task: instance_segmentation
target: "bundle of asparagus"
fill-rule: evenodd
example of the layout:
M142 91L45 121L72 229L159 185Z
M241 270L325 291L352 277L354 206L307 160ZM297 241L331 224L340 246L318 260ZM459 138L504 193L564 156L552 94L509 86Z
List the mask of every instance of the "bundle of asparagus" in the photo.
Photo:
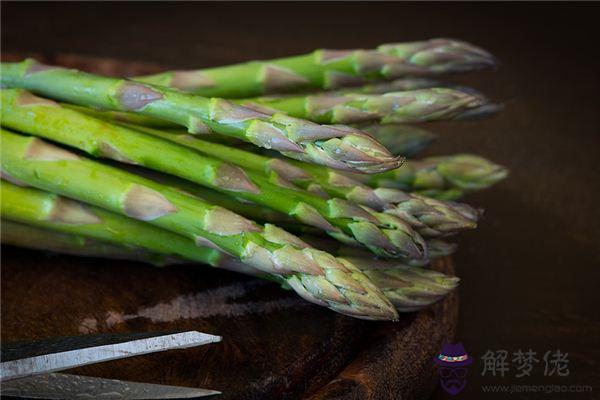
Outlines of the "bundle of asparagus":
M506 176L507 170L482 158L466 154L403 160L426 148L436 136L426 130L402 123L480 117L499 109L474 90L451 87L429 78L443 73L468 71L495 64L492 55L469 44L447 39L379 46L376 50L318 50L308 55L192 71L175 71L147 77L116 79L37 63L33 60L2 64L1 88L2 204L2 243L76 255L141 261L157 265L200 263L275 281L309 301L347 315L370 320L396 320L399 312L420 310L443 298L457 286L458 279L426 268L432 259L450 254L455 247L439 239L476 227L481 210L454 201L473 191L489 187ZM269 93L281 93L275 97L255 97Z

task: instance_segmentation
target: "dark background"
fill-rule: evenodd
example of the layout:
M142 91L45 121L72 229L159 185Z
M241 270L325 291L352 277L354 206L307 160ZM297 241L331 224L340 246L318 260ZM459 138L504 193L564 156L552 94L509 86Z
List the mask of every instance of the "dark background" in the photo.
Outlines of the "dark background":
M461 279L461 311L457 338L476 359L489 350L536 350L540 360L529 378L515 379L515 363L504 377L481 376L483 363L480 359L471 367L468 387L462 398L482 398L482 384L571 384L593 385L597 397L600 390L600 285L600 196L598 159L600 144L598 5L549 4L351 3L260 3L153 3L149 4L77 3L26 3L2 2L2 51L57 52L97 55L137 61L148 61L174 68L214 66L257 58L271 58L306 52L319 47L341 48L372 47L380 43L452 36L472 42L492 51L503 63L498 70L455 77L451 80L471 85L507 105L505 111L492 119L476 122L432 124L430 128L442 136L427 154L474 152L511 168L511 176L491 190L470 196L467 202L487 209L479 229L456 239L461 247L455 259ZM568 353L570 376L561 378L544 377L543 353L556 349ZM540 397L545 398L566 398L562 393ZM520 394L511 398L529 398L534 396ZM448 398L439 391L435 398Z

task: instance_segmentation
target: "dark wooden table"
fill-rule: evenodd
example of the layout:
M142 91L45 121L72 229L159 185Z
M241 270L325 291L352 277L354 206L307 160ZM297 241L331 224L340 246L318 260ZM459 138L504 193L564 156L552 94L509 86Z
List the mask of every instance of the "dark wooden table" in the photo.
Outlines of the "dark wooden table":
M599 167L600 131L597 5L461 4L291 4L199 4L122 4L100 3L62 4L2 3L2 51L60 52L96 55L149 62L179 68L216 65L256 58L270 58L309 51L316 47L370 47L383 42L444 36L461 38L479 44L496 54L503 63L500 69L452 79L473 86L506 103L506 111L493 119L472 123L452 123L431 125L442 137L428 153L475 152L510 167L512 176L492 190L471 196L468 202L486 208L486 217L477 231L460 236L461 249L455 260L462 280L460 318L457 338L477 360L470 369L468 386L461 398L506 397L482 393L483 385L592 385L596 395L600 389L600 327L599 310L600 254ZM482 376L484 364L481 358L487 351L507 350L510 356L519 349L536 351L540 362L535 365L531 377L515 378L515 362L504 376ZM550 350L568 353L569 376L544 376L543 354ZM593 394L568 394L520 393L510 398L593 398ZM440 390L435 398L449 398Z

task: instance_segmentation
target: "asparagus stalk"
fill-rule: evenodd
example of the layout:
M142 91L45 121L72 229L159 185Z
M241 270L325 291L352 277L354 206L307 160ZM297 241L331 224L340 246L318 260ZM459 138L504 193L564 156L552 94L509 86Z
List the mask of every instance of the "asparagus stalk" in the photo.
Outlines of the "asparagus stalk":
M76 234L56 232L8 220L1 220L0 224L1 228L0 234L2 244L31 249L40 250L79 256L125 260L144 262L157 266L164 266L183 262L183 260L156 253L152 253L142 249L111 244ZM209 253L217 251L209 249Z
M420 193L425 196L452 200L457 199L471 192L485 189L505 178L509 174L507 169L479 156L468 154L456 154L458 155L431 157L419 160L407 160L402 167L393 171L367 176L352 173L352 178L359 180L372 187L383 188L391 188Z
M390 216L394 216L407 223L419 233L428 237L444 236L476 227L478 213L469 206L462 204L451 204L417 195L402 192L398 190L386 188L373 189L357 181L323 167L302 163L291 164L284 161L214 143L208 143L186 134L182 135L170 134L144 127L135 127L140 131L169 140L230 162L249 170L267 172L272 182L281 184L282 180L289 181L298 186L326 197L335 196L382 211L386 217L379 213L369 212L380 219L380 223L397 224L394 220L386 220ZM372 249L375 253L382 254L379 250ZM358 240L370 248L369 244ZM255 177L253 173L247 172L250 176ZM468 210L472 210L469 216Z
M140 257L144 254L156 254L173 258L180 258L217 267L223 258L217 250L197 245L185 238L154 226L109 212L102 209L30 187L17 186L2 179L0 193L2 201L0 205L2 218L11 221L60 232L63 236L49 235L42 244L39 237L31 235L25 236L30 243L27 247L33 247L37 245L48 245L46 241L53 240L55 246L73 247L70 240L65 240L64 235L74 234L87 237L87 240L78 240L78 247L82 248L88 245L90 239L115 246L123 246L128 249L138 249ZM3 236L7 227L3 222L2 229Z
M465 42L451 39L434 39L425 41L389 44L381 45L372 50L332 50L320 49L308 54L265 61L253 61L234 65L191 71L171 71L154 75L136 78L137 80L164 86L169 86L203 95L227 98L239 98L271 93L278 93L302 90L311 88L324 89L334 89L347 86L356 86L369 81L393 79L410 76L428 76L481 69L496 64L493 56L481 49Z
M82 235L56 232L6 220L2 220L1 243L27 248L81 256L139 261L162 266L186 261L171 258L166 259L160 255L147 252L134 248L115 245L94 240ZM377 281L388 298L395 299L392 303L399 312L415 311L423 308L442 298L456 287L459 278L449 276L433 271L400 265L392 263L388 268L369 269L372 264L367 260L355 258L356 262L362 264L366 269L363 273L370 275L372 280ZM259 272L236 262L222 262L226 269L270 279ZM223 261L229 258L223 254Z
M346 241L356 241L380 255L419 259L426 256L422 238L409 225L399 218L364 209L341 199L323 199L311 193L275 185L260 173L244 171L222 161L203 156L197 152L165 140L123 127L117 126L59 106L20 90L2 90L2 125L54 140L94 155L143 166L180 177L266 206L292 216L302 222L326 231L333 236Z
M258 246L252 247L251 241L238 238L238 244L250 249L253 253L246 252L242 257L224 257L221 252L207 246L214 246L205 240L191 240L147 224L46 192L31 188L20 187L2 180L1 201L2 218L64 233L78 234L115 244L123 244L138 247L161 254L175 255L184 259L208 264L216 267L238 270L236 259L242 258L250 271L258 270L270 278L286 284L307 300L345 314L364 319L396 319L397 315L387 298L351 263L342 259L337 259L328 254L309 247L299 239L272 225L266 225L262 231L264 247L270 238L269 247L280 247L271 253L259 250ZM154 206L146 197L145 206ZM46 157L61 154L45 152ZM55 163L58 161L46 159L45 163ZM203 223L196 218L195 224Z
M408 91L412 91L420 89L443 88L450 88L469 93L480 100L482 104L481 106L472 108L468 110L463 110L457 119L480 119L496 113L503 109L504 105L489 102L483 95L471 88L462 86L448 84L430 79L401 79L393 81L377 83L356 88L348 88L340 90L323 93L323 95L329 95L360 94L381 95L394 92Z
M373 189L324 168L312 166L312 176L282 160L274 159L249 152L195 139L185 134L174 132L170 134L150 128L151 123L145 126L127 125L131 128L183 145L224 160L229 160L242 167L263 172L269 174L273 183L286 186L286 181L290 181L301 187L321 194L325 193L324 186L330 195L340 197L381 210L388 201L393 202L390 197L404 198L404 195L393 190ZM362 128L387 142L391 142L397 138L406 142L405 148L424 145L433 135L422 129L400 125L375 125ZM64 106L100 119L119 122L114 113L97 111L88 108L64 104ZM453 207L471 221L476 222L478 214L471 207L458 203L452 203ZM258 208L238 204L238 208L242 207L247 208L242 212L236 211L253 219L266 220L264 216L252 212ZM228 204L228 208L235 207L231 199L221 195L219 201ZM454 198L461 193L455 194L453 190L443 192L447 198ZM441 192L435 191L436 197L445 197ZM205 194L214 198L215 194L209 191ZM270 220L278 222L283 222L279 219L273 219L274 213ZM308 165L298 164L307 169ZM320 183L314 181L316 176Z
M352 124L368 122L373 122L382 124L397 123L408 123L471 118L476 117L479 113L489 114L491 106L482 95L451 88L429 88L424 89L376 94L344 93L340 94L319 93L306 95L262 97L240 100L239 104L261 112L270 113L282 112L294 117L306 119L315 122L325 124Z
M247 141L261 147L276 150L287 156L345 170L372 173L396 168L400 162L380 144L367 134L356 129L347 127L334 127L319 125L282 114L270 115L236 105L226 100L196 96L163 87L95 75L73 70L39 64L32 60L27 60L20 63L2 63L2 87L15 87L27 89L47 97L82 105L116 111L128 111L169 121L187 127L189 132L198 134L219 133Z
M163 174L150 173L149 171L137 169L133 172L170 186L175 187L209 202L223 206L243 216L266 223L272 223L284 227L288 230L302 235L302 240L321 250L340 255L360 255L363 259L374 260L373 254L362 247L348 247L338 241L329 240L319 235L319 231L312 231L312 236L307 234L306 226L295 224L293 220L284 214L274 212L257 204L239 200L227 195ZM412 260L406 260L406 264L424 266L429 260L450 255L455 251L456 246L437 239L430 239L425 242L428 253L428 259ZM474 223L482 212L462 203L453 203L456 208L456 212L461 212L464 218ZM394 260L389 263L398 264L398 260ZM416 218L410 215L409 219ZM414 205L415 212L418 207Z
M179 128L179 125L165 120L129 112L119 111L106 111L67 103L63 103L61 106L73 109L73 110L88 114L98 118L116 122L127 123L138 125L164 129L175 129Z
M381 143L393 154L407 157L411 157L424 150L437 138L437 135L424 129L409 125L395 124L389 124L385 125L373 124L375 125L361 126L360 129L370 134Z
M413 126L398 124L387 124L385 125L373 124L372 125L360 126L359 129L371 135L389 150L392 154L409 157L423 150L427 147L436 139L436 135L424 129ZM175 134L183 134L187 131L177 129L177 125L170 124L169 122L147 117L132 113L104 111L96 110L86 107L78 106L62 102L62 106L97 118L116 123L121 123L163 130ZM254 146L233 138L219 135L206 135L201 138L207 141L238 146L244 144L250 147Z

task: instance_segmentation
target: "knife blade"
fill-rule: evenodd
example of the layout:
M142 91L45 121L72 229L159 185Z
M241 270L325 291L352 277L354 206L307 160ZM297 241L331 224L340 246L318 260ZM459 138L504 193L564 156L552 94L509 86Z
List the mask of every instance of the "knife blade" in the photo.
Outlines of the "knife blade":
M47 399L52 400L56 399L77 400L100 398L104 400L172 399L197 398L221 394L218 391L196 388L135 382L58 373L47 374L27 377L3 383L0 389L0 395L5 396L20 397L36 399Z
M222 337L193 331L166 334L158 333L143 334L142 336L153 335L139 339L140 335L99 335L64 338L21 344L3 344L2 359L0 366L0 382L67 369L80 366L156 352L174 349L183 349L220 341Z

